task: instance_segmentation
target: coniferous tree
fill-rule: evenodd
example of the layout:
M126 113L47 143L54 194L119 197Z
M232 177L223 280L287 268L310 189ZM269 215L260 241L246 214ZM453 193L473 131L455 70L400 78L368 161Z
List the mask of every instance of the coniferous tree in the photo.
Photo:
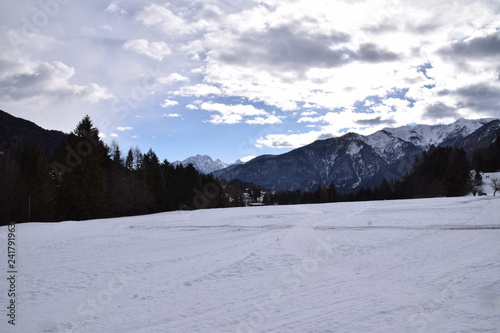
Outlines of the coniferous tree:
M65 167L56 171L59 182L57 185L57 207L60 219L76 219L76 220L97 218L107 216L107 205L106 198L107 184L105 166L108 161L108 149L99 137L99 131L94 126L89 116L85 116L75 129L69 136L67 144L63 144L56 159L60 165Z
M482 190L483 180L482 176L478 170L476 170L472 182L472 189L471 189L474 196L476 196L476 194L481 194Z
M0 192L0 225L6 225L12 222L19 222L23 221L21 213L22 212L27 210L27 202L24 201L22 193L20 189L20 170L19 165L15 159L11 157L8 151L3 151L0 155L0 173L3 177L0 177L0 188L2 189Z
M50 177L50 170L41 150L33 145L29 145L24 147L20 157L20 172L21 188L25 197L23 202L28 202L28 216L22 220L29 221L36 221L40 222L51 221L54 219L55 209L54 211L55 201L55 197L53 184Z
M167 199L166 190L165 179L157 156L151 148L143 157L143 166L145 174L147 184L152 195L152 212L158 212L164 210L166 206L166 197Z

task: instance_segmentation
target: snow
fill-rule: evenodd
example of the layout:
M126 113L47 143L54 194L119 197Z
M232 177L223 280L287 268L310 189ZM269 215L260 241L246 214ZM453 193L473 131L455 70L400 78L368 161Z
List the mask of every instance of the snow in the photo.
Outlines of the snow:
M384 130L396 137L408 142L411 142L417 146L424 150L428 150L431 145L438 145L447 139L457 134L464 137L472 133L493 119L485 118L486 119L468 120L462 118L451 124L445 125L424 125L422 124L414 126L404 126L396 128L385 128Z
M186 159L181 162L180 161L176 161L172 163L175 166L181 164L186 167L191 164L200 172L206 174L212 173L212 172L223 169L231 165L223 162L219 159L214 161L210 156L204 155L198 155L193 156ZM238 164L237 160L234 164Z
M485 173L481 172L482 177L483 179L482 192L486 194L487 195L493 195L494 191L492 187L492 180L495 179L500 179L500 172L490 173ZM500 191L496 193L500 196Z
M16 326L8 325L5 314L0 323L1 332L145 332L478 332L499 332L500 322L500 198L490 196L484 197L469 197L288 206L273 206L173 212L144 216L75 222L21 224L16 226L18 266ZM0 238L5 247L7 227L0 227ZM4 278L0 285L0 295L6 295L7 282Z
M356 142L355 141L351 141L348 146L346 153L352 157L358 155L362 148L362 146Z

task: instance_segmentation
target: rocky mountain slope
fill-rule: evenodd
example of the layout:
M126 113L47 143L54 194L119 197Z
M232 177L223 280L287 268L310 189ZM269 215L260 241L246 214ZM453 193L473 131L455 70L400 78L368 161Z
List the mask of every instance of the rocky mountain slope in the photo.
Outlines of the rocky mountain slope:
M197 154L199 155L192 156L182 161L176 161L171 164L176 166L180 164L184 166L191 164L200 172L206 174L212 173L215 171L220 170L232 165L242 164L242 162L238 160L233 164L228 164L223 162L218 159L214 160L209 156L205 155L201 155Z

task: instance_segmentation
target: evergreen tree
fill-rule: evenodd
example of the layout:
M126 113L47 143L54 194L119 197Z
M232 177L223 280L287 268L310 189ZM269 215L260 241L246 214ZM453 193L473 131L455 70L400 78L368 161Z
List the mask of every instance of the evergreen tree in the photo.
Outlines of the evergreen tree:
M19 165L9 154L9 152L3 151L0 155L0 204L0 225L6 225L12 222L23 222L22 212L27 212L27 202L25 196L23 197L20 187L20 170Z
M166 188L164 175L161 168L157 155L151 149L143 156L143 165L146 178L146 181L153 198L152 207L153 212L163 211L167 205L166 202L167 195L166 194Z
M471 189L474 196L476 196L476 194L480 194L482 191L483 180L482 176L478 170L477 171L476 169L475 174L472 180L472 184Z
M107 206L106 197L107 186L105 166L109 160L108 153L108 149L99 137L99 130L93 126L89 116L85 116L75 129L69 136L67 144L63 145L60 150L57 159L58 165L65 166L57 171L57 177L60 181L57 187L57 206L60 219L89 219L103 217L107 216Z
M53 220L55 212L54 208L55 204L55 199L54 188L51 180L49 167L45 160L42 151L35 146L29 145L24 147L20 159L20 165L21 187L24 193L24 198L23 202L28 202L28 216L23 220L28 221L36 221L41 222Z

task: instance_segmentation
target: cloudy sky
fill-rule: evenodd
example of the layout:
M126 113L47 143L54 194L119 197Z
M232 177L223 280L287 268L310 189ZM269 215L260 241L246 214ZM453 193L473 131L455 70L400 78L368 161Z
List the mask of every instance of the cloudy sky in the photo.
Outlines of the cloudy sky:
M144 151L152 147L161 159L176 160L197 154L206 154L229 163L248 155L279 154L322 138L341 135L348 131L368 134L385 127L419 123L431 124L452 122L459 118L500 117L500 3L496 0L475 1L459 0L386 1L284 0L174 0L170 1L126 0L2 0L0 4L0 109L35 122L45 128L70 132L84 115L89 114L107 142L116 139L124 150L137 145Z

